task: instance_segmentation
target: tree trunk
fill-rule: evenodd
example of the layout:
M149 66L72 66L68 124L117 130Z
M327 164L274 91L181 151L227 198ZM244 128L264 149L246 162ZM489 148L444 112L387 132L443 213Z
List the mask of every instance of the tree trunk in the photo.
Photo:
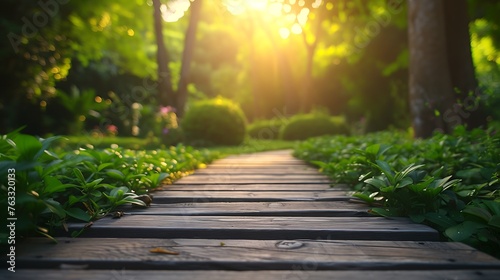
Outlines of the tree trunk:
M410 75L409 79L410 91L410 106L412 114L412 121L416 137L430 137L435 130L440 130L444 132L450 132L451 126L440 115L450 110L453 104L453 91L447 56L447 50L443 0L421 1L423 0L408 0L409 8L409 25Z
M184 43L184 47L182 59L181 70L177 94L177 114L180 118L184 115L185 107L188 93L187 92L188 78L190 66L192 59L196 38L196 34L197 26L199 21L202 4L202 0L195 0L191 5L191 11L189 23L186 33Z
M304 76L303 76L300 94L301 104L301 111L306 112L310 111L313 107L311 94L314 90L313 85L313 73L314 57L317 47L319 37L322 29L321 24L325 16L324 7L320 7L316 12L315 23L313 33L314 31L314 41L310 43L307 40L307 35L304 29L302 31L302 38L307 52L306 61L306 66Z
M313 83L312 82L312 72L313 62L315 50L315 46L306 43L306 49L307 53L306 60L306 66L301 86L299 100L300 98L300 111L304 113L309 112L312 108L312 103L311 101L312 97L310 96L313 92L311 88Z
M292 73L290 63L288 57L280 50L279 46L269 28L267 28L260 20L259 22L260 25L265 32L274 48L278 65L278 70L280 75L281 81L280 80L284 93L285 105L285 109L288 114L294 114L298 112L301 106L300 104L300 96L296 86L295 80Z
M173 90L171 80L171 76L168 64L170 60L164 41L162 25L163 20L161 10L161 4L160 0L153 0L154 14L154 26L155 34L157 45L157 59L158 71L157 95L157 99L160 105L163 106L171 105L172 106L176 104L174 98Z
M467 124L468 128L474 128L486 124L486 116L484 112L476 102L479 95L478 84L476 78L471 52L469 25L469 17L467 11L467 4L466 0L445 0L444 4L447 41L448 62L451 75L452 85L455 91L455 104L452 111L448 112L444 117L455 125L462 124Z

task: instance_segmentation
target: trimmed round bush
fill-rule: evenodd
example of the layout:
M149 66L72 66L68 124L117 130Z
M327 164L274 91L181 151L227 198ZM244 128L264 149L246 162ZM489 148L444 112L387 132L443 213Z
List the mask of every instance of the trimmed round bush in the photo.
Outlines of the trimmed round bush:
M349 134L349 130L343 117L332 117L325 114L312 113L310 114L302 114L293 116L286 125L284 125L280 131L280 138L284 140L304 140L313 137L327 135Z
M279 139L279 134L282 126L286 123L286 119L273 118L275 119L263 120L258 120L248 125L247 132L248 130L249 137L256 139L263 140L274 140Z
M246 119L242 110L239 105L227 99L221 98L216 98L200 101L195 103L187 111L181 122L181 126L183 130L185 138L191 145L202 145L206 146L215 145L238 145L244 142L246 134Z

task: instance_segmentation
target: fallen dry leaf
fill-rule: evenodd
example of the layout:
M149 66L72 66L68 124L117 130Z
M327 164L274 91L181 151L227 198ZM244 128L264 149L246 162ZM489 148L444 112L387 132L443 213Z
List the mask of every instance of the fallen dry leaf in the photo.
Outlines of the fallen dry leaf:
M173 251L163 248L158 247L156 248L150 249L151 254L152 253L167 254L173 255L177 255L180 253Z

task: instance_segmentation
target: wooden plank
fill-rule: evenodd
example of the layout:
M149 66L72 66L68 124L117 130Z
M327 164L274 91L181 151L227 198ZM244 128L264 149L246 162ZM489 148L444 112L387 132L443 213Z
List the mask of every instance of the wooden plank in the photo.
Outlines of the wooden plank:
M405 269L412 270L425 269L429 270L452 269L500 269L500 261L488 255L476 251L472 248L460 243L426 242L363 241L313 240L241 240L211 239L134 239L98 238L93 239L77 238L61 238L56 245L45 239L35 239L23 244L18 247L16 262L20 268L58 268L62 264L84 266L89 269L166 269L183 270L212 269L239 270L291 270L303 267L313 268L317 270L400 270ZM161 248L178 254L156 254L149 251L154 248Z
M305 162L302 160L291 158L280 159L270 158L254 157L256 158L228 159L222 159L216 160L212 163L215 164L250 164L254 165L255 164L272 165L276 164L277 165L305 165Z
M320 174L293 174L288 173L272 174L250 174L228 173L221 172L216 174L192 174L181 179L178 181L189 181L190 179L198 181L203 181L207 182L213 181L238 180L269 180L273 181L278 180L290 181L291 180L312 181L316 181L320 180L323 181L328 180L327 176Z
M288 192L278 191L271 191L261 192L257 191L253 192L249 191L219 191L204 190L200 191L160 191L154 192L153 202L162 204L164 203L205 202L246 202L259 201L263 202L282 201L342 201L349 200L352 198L345 195L346 191L338 191L334 190L324 191L293 191Z
M303 169L307 167L308 166L304 163L290 164L268 163L264 162L260 163L259 162L237 163L220 163L214 162L209 165L208 168L262 168L285 169Z
M156 190L177 191L322 191L341 190L346 192L350 190L345 187L340 185L336 185L333 187L329 184L230 184L206 185L202 184L194 185L190 185L186 184L180 185L172 184L174 185L164 185Z
M298 164L305 164L305 161L295 158L291 156L260 156L244 155L246 156L234 157L228 157L221 159L216 160L213 162L217 164L230 163L230 164L237 163L253 163L276 164L285 164L289 165Z
M139 271L121 269L109 270L70 270L66 269L62 271L58 269L46 270L48 269L30 270L22 269L15 273L11 273L4 271L0 272L0 278L16 280L37 279L66 280L117 280L121 279L130 280L136 280L140 279L155 280L173 279L184 280L253 280L257 279L274 280L282 280L286 279L295 280L305 279L310 280L336 280L340 279L361 280L373 279L394 280L419 280L423 279L434 280L450 279L459 280L497 280L500 274L500 270L440 270L380 271L367 270L357 271L315 271L312 265L312 269L308 268L302 269L298 268L294 270L286 271L176 271L169 270Z
M260 170L264 169L279 170L283 170L289 172L299 172L303 170L308 171L313 171L318 172L318 169L312 166L306 165L305 164L301 165L269 165L247 164L243 165L229 164L218 164L212 163L205 169L212 169L217 170L224 169L253 170L257 169ZM199 170L205 170L204 168Z
M299 219L295 217L204 216L185 216L128 215L119 219L105 218L97 221L82 234L86 237L159 238L217 238L240 239L278 239L282 238L291 239L303 238L318 239L335 239L344 240L348 239L359 240L439 240L439 235L437 231L427 226L413 223L407 218L389 219L378 217L310 217ZM83 229L84 224L76 223L68 225L70 231Z
M317 169L309 168L297 168L291 169L283 168L283 169L268 167L270 168L237 168L239 167L225 169L219 168L212 168L210 165L208 168L200 169L196 170L193 175L244 175L248 174L259 175L268 174L277 175L281 175L289 173L293 173L295 175L317 175L324 176Z
M292 175L288 176L262 175L259 176L255 175L220 175L222 176L214 175L215 176L207 175L201 175L197 176L192 175L184 177L174 183L179 185L186 184L286 184L315 184L313 183L327 184L331 182L327 177L319 176L314 176L298 175L296 176Z
M334 202L240 202L186 203L164 204L153 204L150 208L142 209L128 208L124 209L126 215L171 215L226 216L291 216L314 217L338 217L342 216L347 217L372 216L367 212L370 207L356 203L350 203L346 201L336 201Z

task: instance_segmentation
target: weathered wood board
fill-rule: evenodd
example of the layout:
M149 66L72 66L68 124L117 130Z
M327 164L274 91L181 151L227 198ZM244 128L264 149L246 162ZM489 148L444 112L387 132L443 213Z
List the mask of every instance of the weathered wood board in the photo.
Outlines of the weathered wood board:
M468 246L458 243L398 241L390 241L286 240L237 240L215 239L142 239L138 238L128 239L124 238L114 239L75 239L63 238L56 244L51 244L47 239L36 239L24 244L18 250L17 262L19 267L30 268L59 268L61 264L84 266L89 269L169 269L178 270L201 269L250 270L293 270L297 268L310 268L316 270L396 270L407 269L411 270L426 269L430 270L451 269L500 269L500 261L488 255L476 251ZM167 253L153 253L149 251L155 248L168 249Z
M192 185L185 184L181 185L174 184L172 185L165 185L158 189L160 190L173 191L280 191L284 192L295 191L332 191L341 190L346 192L348 191L346 188L337 186L333 187L329 184L227 184L205 185L204 184Z
M215 173L224 172L233 172L238 173L237 171L245 172L254 173L259 170L268 170L268 173L274 173L281 172L294 173L301 174L302 172L309 173L319 173L317 168L305 165L286 165L282 164L278 166L277 165L253 164L249 163L241 164L228 164L226 163L222 164L218 164L212 163L205 169L199 169L193 172L209 173L211 172Z
M182 178L175 182L177 185L188 184L248 184L267 183L271 184L276 183L282 184L286 183L295 184L311 184L316 183L327 184L331 181L326 177L322 175L276 175L272 174L256 175L234 175L228 174L226 175L192 175Z
M421 224L414 224L407 218L389 219L377 217L305 217L301 218L293 217L205 216L191 216L129 215L119 219L105 218L97 221L83 233L83 237L166 238L217 238L240 239L279 239L283 238L290 239L332 239L345 240L349 239L362 240L402 240L435 241L439 239L437 231ZM68 224L69 230L79 230L85 225L81 224Z
M341 216L348 217L371 216L368 212L369 208L364 205L357 203L351 203L346 201L310 202L299 202L294 201L290 202L223 202L201 203L185 203L163 204L152 204L151 208L143 209L138 209L129 207L124 209L126 215L130 214L135 215L173 215L234 216L288 216L317 217L321 216L328 217L337 217Z
M372 270L350 271L315 271L314 267L302 269L300 267L293 270L285 271L224 271L220 270L194 271L153 270L155 271L133 270L118 269L110 270L77 270L66 269L62 270L56 269L48 270L28 270L22 269L14 273L4 271L0 272L0 279L20 280L33 279L68 280L136 280L140 279L149 280L162 280L166 279L189 280L283 280L287 279L294 280L299 280L303 279L312 280L365 280L369 279L392 280L420 280L424 279L433 280L451 279L458 280L498 280L499 270L411 270L377 271Z
M238 167L227 169L217 168L213 168L211 165L210 168L200 169L196 170L193 175L249 175L247 174L256 175L282 175L288 173L295 175L310 175L325 176L316 169L310 168L282 168L282 169L270 167L266 168L256 168L258 167L250 168L246 168Z
M271 191L261 192L257 191L253 192L245 191L205 191L201 190L199 191L160 191L153 193L154 196L153 201L156 203L170 203L193 202L241 202L258 201L262 202L281 201L343 201L351 199L351 198L345 195L345 191L337 191L333 190L327 191L293 191L288 192L276 191Z

